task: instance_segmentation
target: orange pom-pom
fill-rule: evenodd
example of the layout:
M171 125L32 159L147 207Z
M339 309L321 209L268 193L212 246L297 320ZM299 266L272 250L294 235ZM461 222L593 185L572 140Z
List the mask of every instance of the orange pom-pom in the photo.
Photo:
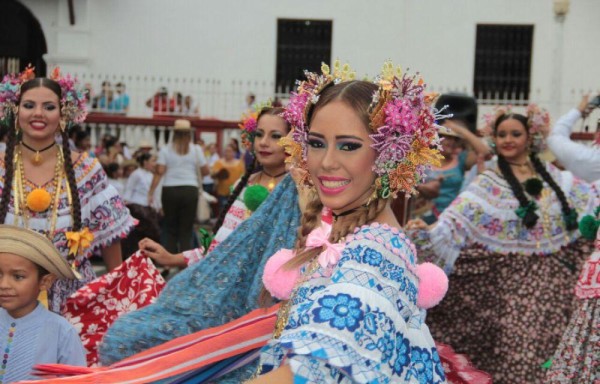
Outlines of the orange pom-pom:
M44 189L40 188L36 188L28 194L26 201L27 206L31 211L38 212L44 212L49 208L51 200L51 195Z

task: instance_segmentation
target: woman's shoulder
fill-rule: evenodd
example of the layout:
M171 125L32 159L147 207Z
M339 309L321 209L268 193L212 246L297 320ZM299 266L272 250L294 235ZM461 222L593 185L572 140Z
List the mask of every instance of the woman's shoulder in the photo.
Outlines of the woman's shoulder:
M416 248L403 230L388 224L373 222L356 228L352 234L346 237L346 248L350 250L357 250L372 249L383 255L389 259L396 259L391 255L398 256L404 260L405 264L411 268L416 264Z

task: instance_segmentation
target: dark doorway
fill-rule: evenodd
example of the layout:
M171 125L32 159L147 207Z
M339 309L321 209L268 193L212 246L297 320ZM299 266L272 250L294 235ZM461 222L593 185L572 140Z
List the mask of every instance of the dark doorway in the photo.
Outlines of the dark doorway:
M0 76L4 76L6 73L22 71L29 63L35 67L37 76L45 76L47 69L43 56L47 51L47 47L45 37L40 24L38 20L28 8L18 1L14 0L4 0L0 2Z
M476 48L473 92L479 100L485 100L501 98L509 98L515 101L525 102L529 99L533 36L534 29L533 25L477 25Z
M329 64L331 60L332 20L310 20L278 19L277 36L276 93L287 93L295 88L295 80L303 78L303 70L320 72L321 62Z

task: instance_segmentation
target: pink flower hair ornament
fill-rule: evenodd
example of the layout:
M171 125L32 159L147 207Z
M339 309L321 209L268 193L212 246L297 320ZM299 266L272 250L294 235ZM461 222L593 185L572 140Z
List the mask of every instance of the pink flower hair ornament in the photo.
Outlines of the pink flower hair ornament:
M410 76L403 74L399 67L395 68L391 62L386 61L381 72L373 81L379 88L374 93L369 109L372 146L378 153L373 170L378 175L375 182L377 195L381 198L395 198L399 192L416 193L415 186L421 182L427 169L433 166L441 166L440 141L436 121L447 116L430 106L437 95L426 95L424 82L418 75ZM306 169L308 128L307 116L312 106L318 102L320 93L329 85L354 80L355 74L348 64L341 66L338 60L333 64L333 71L324 63L319 74L305 71L306 80L298 82L297 92L293 92L283 116L293 128L292 138L281 141L290 156L292 165Z
M57 82L61 89L61 98L60 102L61 110L61 116L69 123L73 122L78 123L84 122L87 115L87 97L84 92L77 90L77 79L68 75L62 76L58 67L56 67L48 78ZM18 101L20 97L21 89L22 84L35 78L34 68L30 64L21 74L11 74L5 75L0 85L0 121L6 124L11 114L16 114Z
M547 147L542 131L544 127L550 125L550 117L549 112L545 109L540 107L534 103L527 105L524 115L527 117L528 123L529 133L532 137L533 141L531 147L531 151L538 153L544 151ZM514 111L512 105L507 105L505 106L496 106L492 112L483 115L484 125L479 129L484 138L490 143L491 147L494 147L493 140L493 133L495 124L498 118L504 115L508 114L508 115L517 113L519 112Z
M243 146L248 150L254 153L253 149L253 145L256 134L257 126L260 115L263 109L272 107L271 99L267 101L256 105L255 105L252 111L242 114L241 122L238 126L242 131L241 138Z

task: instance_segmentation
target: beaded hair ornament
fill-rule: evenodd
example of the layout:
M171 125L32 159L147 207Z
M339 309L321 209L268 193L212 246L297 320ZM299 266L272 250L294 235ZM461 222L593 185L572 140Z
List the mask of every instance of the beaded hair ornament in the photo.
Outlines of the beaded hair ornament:
M536 104L532 103L526 107L525 116L527 117L528 123L529 134L532 138L531 150L536 153L542 152L547 148L546 143L542 133L543 127L550 125L550 116L548 111L540 107ZM479 130L493 147L493 128L498 118L504 115L518 113L513 110L512 104L505 106L496 106L492 112L483 115L484 127Z
M61 75L60 70L57 66L51 73L49 78L57 82L61 89L61 98L60 102L61 110L61 115L65 121L70 122L80 123L84 121L87 115L86 94L76 89L77 79L68 74L65 76ZM34 67L28 66L24 71L19 74L11 74L5 75L0 85L0 121L6 124L12 113L16 116L21 90L21 86L26 82L35 78Z
M258 121L261 112L264 108L268 108L272 107L271 101L269 99L268 101L254 106L253 111L242 114L241 122L238 126L242 131L241 137L242 145L248 150L254 153L253 146L254 140L255 140Z
M410 76L388 61L384 65L381 72L373 81L379 87L374 93L368 110L370 117L370 136L373 141L372 147L378 152L373 169L377 176L375 183L377 195L381 198L395 198L399 192L416 193L415 186L419 184L428 168L432 166L441 166L440 142L436 121L443 117L431 105L435 97L426 95L424 81L417 75ZM355 74L346 63L343 67L337 60L333 66L333 71L324 63L321 68L321 74L305 71L306 80L298 82L297 92L293 92L283 116L293 128L292 138L284 138L280 141L290 156L290 160L294 166L306 169L307 145L309 128L307 118L309 111L318 101L321 92L329 85L354 80ZM308 183L308 176L300 182Z

